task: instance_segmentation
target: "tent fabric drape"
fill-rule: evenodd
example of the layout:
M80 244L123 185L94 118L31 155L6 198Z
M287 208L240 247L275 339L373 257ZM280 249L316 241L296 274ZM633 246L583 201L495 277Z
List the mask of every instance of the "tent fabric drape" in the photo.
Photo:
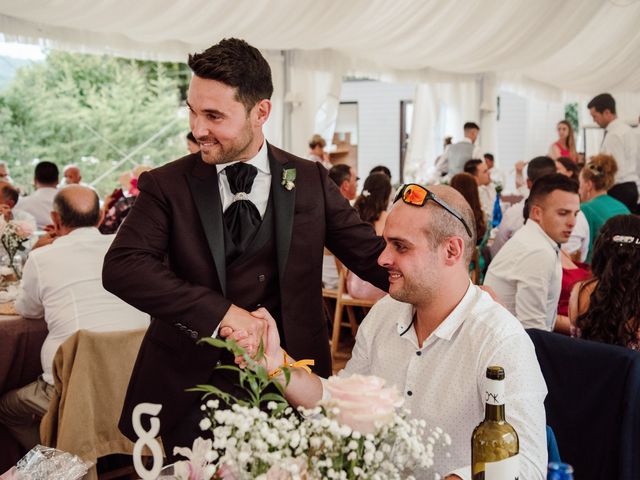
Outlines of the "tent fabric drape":
M225 37L234 36L242 38L263 50L333 51L352 65L361 65L385 73L400 75L409 72L467 75L491 72L510 75L563 90L590 93L608 90L640 92L640 2L636 0L569 0L562 2L551 0L455 0L444 2L437 0L328 0L321 2L310 0L280 0L272 2L209 0L134 2L127 0L111 0L100 2L78 2L74 0L4 0L0 6L0 30L10 38L26 41L48 41L51 46L73 46L76 50L95 51L154 59L183 61L188 53L201 50Z

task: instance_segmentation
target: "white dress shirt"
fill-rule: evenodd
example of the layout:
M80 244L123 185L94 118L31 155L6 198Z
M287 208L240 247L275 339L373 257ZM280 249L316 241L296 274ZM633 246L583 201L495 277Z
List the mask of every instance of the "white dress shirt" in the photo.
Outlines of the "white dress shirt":
M263 219L267 207L271 186L271 176L266 142L263 141L262 146L255 157L245 162L256 167L258 171L253 183L251 191L248 195L249 200L253 202ZM224 213L234 200L234 196L231 192L225 169L229 166L239 162L236 161L224 164L217 164L216 166L218 173L218 181L223 210Z
M615 159L617 163L618 169L615 179L616 184L627 182L638 182L638 143L637 136L631 127L618 118L616 118L607 125L604 139L601 146L601 152L612 155Z
M404 396L406 408L410 409L412 417L426 420L427 430L440 426L451 438L451 445L445 449L435 446L435 471L442 476L453 473L466 480L471 480L470 463L470 441L473 429L484 419L486 368L491 365L499 365L505 369L506 417L518 434L520 442L520 479L540 480L546 477L547 456L544 401L547 391L532 343L520 324L512 315L478 287L470 284L466 294L451 313L424 342L420 349L414 328L409 328L414 311L412 305L397 301L388 296L378 301L359 327L351 359L338 376L357 374L378 376L386 380L387 385L395 385ZM417 474L417 478L434 478L433 474Z
M58 347L77 330L86 329L97 332L129 330L148 327L149 317L102 288L102 268L104 257L115 235L101 235L96 227L77 229L57 239L51 244L32 251L25 265L19 294L16 303L16 312L27 318L45 318L49 331L41 351L41 358L44 380L53 385L51 372L53 359Z
M495 257L504 244L512 237L515 232L521 228L524 224L523 210L526 199L524 199L507 209L498 228L494 239L490 247L491 255ZM588 222L583 212L579 211L576 219L576 223L569 239L566 243L561 246L562 250L572 255L579 250L580 253L580 261L585 262L589 251L590 235L590 230Z
M560 296L562 273L559 245L542 230L537 222L530 220L518 230L493 259L489 266L484 283L495 291L496 296L515 317L523 324L524 328L535 328L552 331L556 320L558 301Z
M479 197L482 209L489 224L490 224L493 218L493 211L497 193L495 189L495 186L492 182L488 185L481 185L478 187Z
M37 230L43 230L46 225L52 224L51 213L53 209L53 200L58 191L56 188L48 187L43 187L36 189L31 195L24 197L20 197L14 209L16 211L23 211L32 215L36 221Z

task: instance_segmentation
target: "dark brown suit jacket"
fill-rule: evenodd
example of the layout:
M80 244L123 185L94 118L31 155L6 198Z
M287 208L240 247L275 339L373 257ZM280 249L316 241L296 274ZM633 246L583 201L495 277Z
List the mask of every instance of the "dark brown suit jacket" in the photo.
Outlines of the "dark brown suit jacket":
M150 314L152 321L141 347L132 375L119 428L128 436L136 438L130 425L132 409L140 402L162 403L160 417L162 430L170 428L198 398L200 394L185 393L185 389L210 381L213 369L221 354L220 350L195 343L201 337L210 336L226 313L231 303L225 296L227 285L234 278L226 278L222 209L215 166L204 163L198 154L192 154L144 174L139 179L140 194L132 210L121 227L105 259L103 273L104 287L135 307ZM272 182L270 194L274 205L277 260L279 273L282 322L289 352L294 358L315 358L315 372L324 376L331 374L328 334L322 308L321 278L324 244L350 269L381 288L388 288L387 273L375 263L385 244L370 225L362 222L356 212L341 195L325 169L317 163L301 159L268 144ZM289 191L281 184L283 170L296 168L295 188Z

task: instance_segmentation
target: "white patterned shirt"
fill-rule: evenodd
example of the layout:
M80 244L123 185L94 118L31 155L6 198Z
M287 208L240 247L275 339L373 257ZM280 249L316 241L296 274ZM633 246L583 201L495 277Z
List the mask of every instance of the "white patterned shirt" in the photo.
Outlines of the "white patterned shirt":
M533 344L519 322L505 309L479 288L470 284L465 295L453 311L419 347L415 329L410 327L404 336L399 335L410 326L414 310L412 305L397 301L387 296L376 303L359 328L351 359L339 376L357 374L374 375L384 378L388 385L394 385L404 394L405 404L414 417L424 419L428 428L441 427L452 439L447 451L436 447L435 470L439 475L455 474L466 480L471 480L470 466L470 441L473 430L484 418L484 397L487 366L498 365L505 369L506 417L518 434L520 442L520 479L541 480L546 477L547 455L544 401L547 391L535 353ZM435 478L430 474L416 475L420 478Z

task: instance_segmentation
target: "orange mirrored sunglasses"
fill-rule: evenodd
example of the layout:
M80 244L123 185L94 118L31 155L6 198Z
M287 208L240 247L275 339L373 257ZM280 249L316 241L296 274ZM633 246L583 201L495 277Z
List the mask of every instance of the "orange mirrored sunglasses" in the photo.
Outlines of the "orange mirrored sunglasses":
M394 200L394 203L401 199L407 204L422 207L430 200L442 207L461 222L470 238L472 238L472 234L470 229L461 214L423 186L416 184L406 184L401 186Z

